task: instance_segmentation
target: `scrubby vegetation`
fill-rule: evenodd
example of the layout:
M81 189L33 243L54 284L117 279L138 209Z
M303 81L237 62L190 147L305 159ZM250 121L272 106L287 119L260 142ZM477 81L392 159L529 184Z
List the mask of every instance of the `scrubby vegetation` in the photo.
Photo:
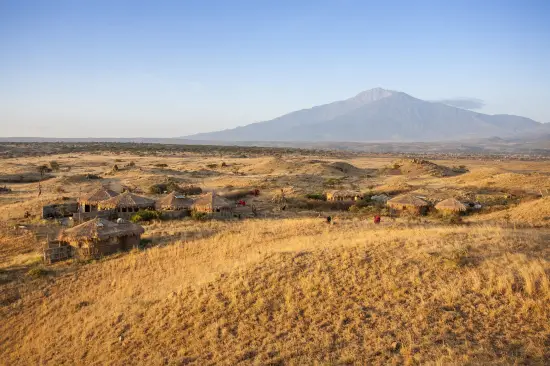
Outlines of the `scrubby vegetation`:
M167 182L159 183L153 185L149 187L149 193L154 194L159 194L175 192L180 193L184 191L185 190L181 187L180 187L178 183L172 180L168 180Z
M305 198L309 199L314 200L326 201L326 195L322 193L309 193L305 195Z
M158 211L145 210L141 210L131 216L130 221L136 223L144 222L148 222L154 220L158 220L162 219L162 213Z

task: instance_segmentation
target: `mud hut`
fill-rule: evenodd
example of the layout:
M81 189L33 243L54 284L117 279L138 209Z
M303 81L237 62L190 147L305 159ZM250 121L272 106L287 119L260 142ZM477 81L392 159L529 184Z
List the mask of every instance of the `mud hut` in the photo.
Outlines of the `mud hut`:
M229 201L213 192L209 192L201 196L194 202L193 206L193 210L206 213L215 217L232 217L233 206Z
M101 201L98 205L99 210L114 210L119 217L131 216L134 212L138 212L140 210L155 210L155 201L151 199L144 197L139 196L129 192L125 192L121 194L104 201Z
M347 190L333 190L335 191L330 191L326 193L327 201L354 201L361 200L364 196L359 192Z
M467 211L467 206L461 202L454 198L449 198L442 201L435 205L435 207L438 211L449 214L450 213L458 214L463 213Z
M107 200L118 195L118 193L104 187L101 187L83 196L78 199L79 211L83 213L86 212L91 212L98 211L98 206L99 202Z
M412 212L416 214L426 214L428 210L429 206L428 202L420 198L410 194L406 194L395 197L387 201L387 205L393 210L400 211L405 211Z
M175 192L171 192L165 196L160 199L156 201L155 206L156 210L163 211L165 215L171 218L188 216L192 208L193 204L193 200L188 198L183 195L179 195Z
M97 218L66 230L60 235L60 240L69 244L73 249L73 256L79 258L93 258L114 253L118 251L129 250L138 246L140 242L141 235L145 230L139 225L124 221L112 222L101 218Z

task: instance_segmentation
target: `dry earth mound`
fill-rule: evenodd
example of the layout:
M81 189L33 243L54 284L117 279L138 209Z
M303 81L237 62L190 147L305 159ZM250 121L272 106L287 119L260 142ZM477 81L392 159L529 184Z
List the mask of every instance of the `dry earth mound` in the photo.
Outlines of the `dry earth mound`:
M482 217L483 220L494 220L502 222L508 222L520 225L531 226L541 226L550 227L550 196L539 199L523 203L522 203L517 206L510 209L489 214Z
M290 174L304 174L326 176L361 176L366 174L365 170L358 168L351 164L344 162L328 162L320 160L308 160L310 161L294 159L292 160L287 160L280 158L272 158L265 161L243 168L244 171L250 174L273 174L277 175Z
M460 167L452 168L436 164L427 160L414 158L415 159L400 159L393 162L389 167L385 168L385 173L394 174L398 171L403 175L412 176L431 175L429 176L442 177L453 176L467 172L466 167Z

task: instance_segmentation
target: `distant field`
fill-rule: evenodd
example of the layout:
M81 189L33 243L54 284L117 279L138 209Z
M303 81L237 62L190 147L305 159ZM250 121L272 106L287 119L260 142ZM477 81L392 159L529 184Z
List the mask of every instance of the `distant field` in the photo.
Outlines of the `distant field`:
M545 364L550 356L550 163L535 158L527 161L489 157L458 157L443 155L428 162L399 155L370 155L309 150L222 147L181 150L162 147L108 146L85 148L79 145L72 151L46 150L60 145L25 145L9 151L17 156L0 158L0 176L42 178L38 192L38 182L5 180L8 191L0 194L0 365L49 364L193 364L197 365L408 364ZM256 219L219 221L172 220L143 223L145 248L92 261L68 261L46 266L40 260L44 238L19 226L55 231L63 228L40 218L41 205L72 200L102 185L118 190L126 189L156 199L162 195L150 193L153 185L169 181L221 192L258 188L261 195L245 199L259 209ZM306 198L334 189L356 190L370 195L412 193L435 203L449 197L482 202L482 210L456 219L432 212L426 216L389 218L387 209L365 201L348 210L328 202ZM57 168L40 177L39 166L53 166ZM282 189L287 200L284 211L277 201ZM375 214L383 215L380 226L372 223ZM326 225L327 215L332 216L335 225Z

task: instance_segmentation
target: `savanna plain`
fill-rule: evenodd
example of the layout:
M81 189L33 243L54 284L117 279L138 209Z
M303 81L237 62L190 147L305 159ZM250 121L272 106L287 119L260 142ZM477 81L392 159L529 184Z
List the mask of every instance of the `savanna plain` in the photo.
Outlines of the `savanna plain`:
M0 164L0 221L0 364L7 365L187 365L311 365L420 364L447 365L490 364L548 364L550 357L550 161L541 159L511 159L482 156L445 156L429 158L253 148L142 149L137 145L48 150L51 145L6 146ZM73 259L52 264L42 263L44 240L63 228L58 221L41 219L42 205L65 202L101 186L156 198L163 195L151 188L160 183L200 186L204 191L224 192L257 189L260 195L247 197L247 205L255 207L253 216L221 220L197 219L154 220L141 223L145 230L140 248L88 261ZM414 194L434 204L449 197L478 203L481 208L463 215L445 215L432 208L427 215L393 214L381 203L366 199L348 204L326 201L322 196L330 190L355 190L367 197ZM382 216L379 225L372 221L376 215Z

